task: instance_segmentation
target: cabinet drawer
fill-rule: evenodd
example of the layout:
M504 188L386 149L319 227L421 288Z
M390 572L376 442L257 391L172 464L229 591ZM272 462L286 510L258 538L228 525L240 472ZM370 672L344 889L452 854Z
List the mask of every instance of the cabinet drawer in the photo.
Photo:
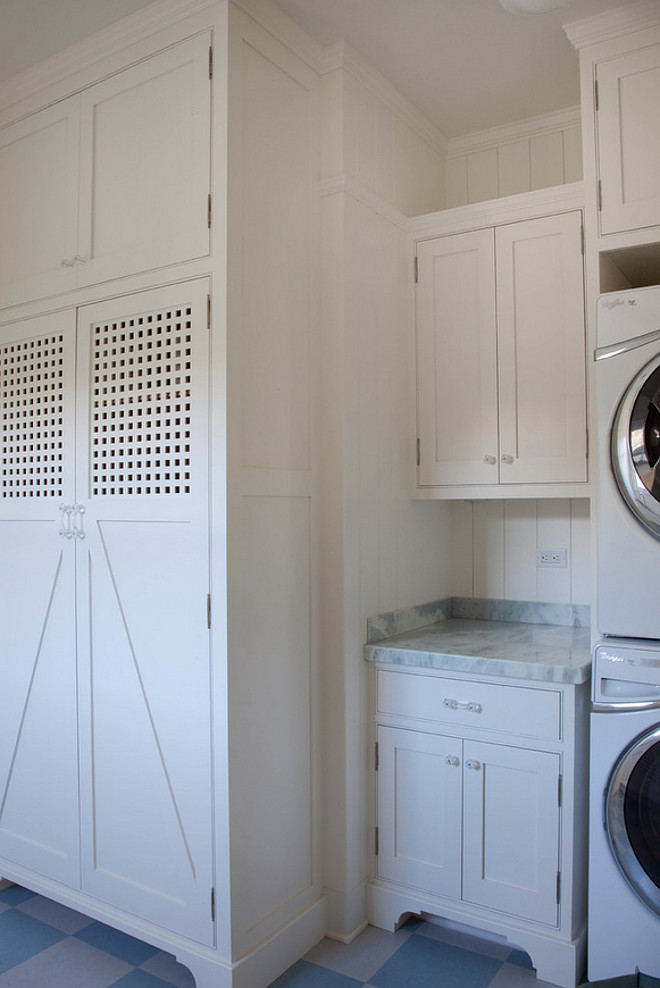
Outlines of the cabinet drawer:
M466 728L470 727L554 740L560 740L561 693L556 690L543 690L457 679L449 679L383 670L379 670L377 680L377 713L403 716Z

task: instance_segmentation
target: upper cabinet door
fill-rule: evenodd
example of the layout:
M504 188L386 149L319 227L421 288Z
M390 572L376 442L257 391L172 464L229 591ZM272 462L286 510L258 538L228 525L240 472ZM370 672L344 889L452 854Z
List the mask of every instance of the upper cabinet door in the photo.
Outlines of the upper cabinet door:
M418 244L417 339L418 421L420 452L419 485L484 484L497 483L497 432L498 422L497 399L494 242L493 230L489 229L434 239Z
M583 282L581 246L581 213L571 212L499 227L496 232L497 298L500 413L500 483L569 483L586 481L587 460L586 437L585 352Z
M606 234L652 226L660 224L660 112L660 44L601 62L596 66L599 100L599 109L597 114L599 163L601 187L601 233Z
M78 179L79 97L72 97L0 130L0 305L11 305L29 298L43 297L70 289L75 285L75 267Z
M151 57L90 88L81 95L81 167L78 284L90 284L209 253L208 197L210 186L210 88L209 65L210 32L205 32Z

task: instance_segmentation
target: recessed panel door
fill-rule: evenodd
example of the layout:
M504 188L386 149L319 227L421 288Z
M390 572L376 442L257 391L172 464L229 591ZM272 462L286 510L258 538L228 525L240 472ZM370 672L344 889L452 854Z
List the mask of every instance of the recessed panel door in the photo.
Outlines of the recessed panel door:
M433 735L381 726L378 730L379 757L378 784L378 846L377 873L379 878L425 890L433 894L460 899L461 893L462 743L458 738Z
M131 913L202 942L211 942L211 805L209 655L207 596L209 591L208 494L208 376L207 281L147 292L84 308L79 311L78 426L80 459L76 525L79 529L79 645L90 658L81 673L81 727L83 767L83 890Z
M419 485L498 483L498 423L494 248L493 229L438 238L418 244L417 332L418 432L420 443Z
M584 309L581 243L581 213L571 212L503 226L496 230L497 298L500 416L500 483L558 483L585 482L587 478Z
M466 901L555 927L558 921L557 885L559 854L559 813L558 798L559 754L465 741L463 897Z
M69 523L74 494L75 313L71 310L0 327L0 557L0 699L0 859L8 862L5 873L11 874L11 863L74 887L79 884L79 843L75 620L75 543Z
M81 180L77 277L80 285L90 284L209 253L208 195L210 188L210 94L209 61L210 32L206 32L163 51L85 90L81 97Z

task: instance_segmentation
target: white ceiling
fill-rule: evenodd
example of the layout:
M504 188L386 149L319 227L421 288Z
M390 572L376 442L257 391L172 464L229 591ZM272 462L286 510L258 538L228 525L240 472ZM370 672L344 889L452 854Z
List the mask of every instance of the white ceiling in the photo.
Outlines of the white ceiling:
M447 137L454 137L576 105L579 101L577 55L562 29L563 24L613 8L627 6L636 0L564 0L564 7L547 13L520 15L505 11L496 0L274 0L324 46L344 38L366 58L437 125ZM0 0L0 82L146 4L151 0Z

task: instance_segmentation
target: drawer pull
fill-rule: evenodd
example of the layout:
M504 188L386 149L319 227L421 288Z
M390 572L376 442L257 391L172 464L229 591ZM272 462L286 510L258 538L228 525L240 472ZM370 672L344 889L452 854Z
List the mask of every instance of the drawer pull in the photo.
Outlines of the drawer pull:
M453 710L467 710L474 713L481 713L483 708L481 704L475 701L459 701L453 698L443 698L443 707Z
M460 761L458 756L452 755L445 755L444 760L445 764L452 767L460 766Z
M473 759L468 759L465 764L467 768L472 770L479 771L481 767L480 761Z

